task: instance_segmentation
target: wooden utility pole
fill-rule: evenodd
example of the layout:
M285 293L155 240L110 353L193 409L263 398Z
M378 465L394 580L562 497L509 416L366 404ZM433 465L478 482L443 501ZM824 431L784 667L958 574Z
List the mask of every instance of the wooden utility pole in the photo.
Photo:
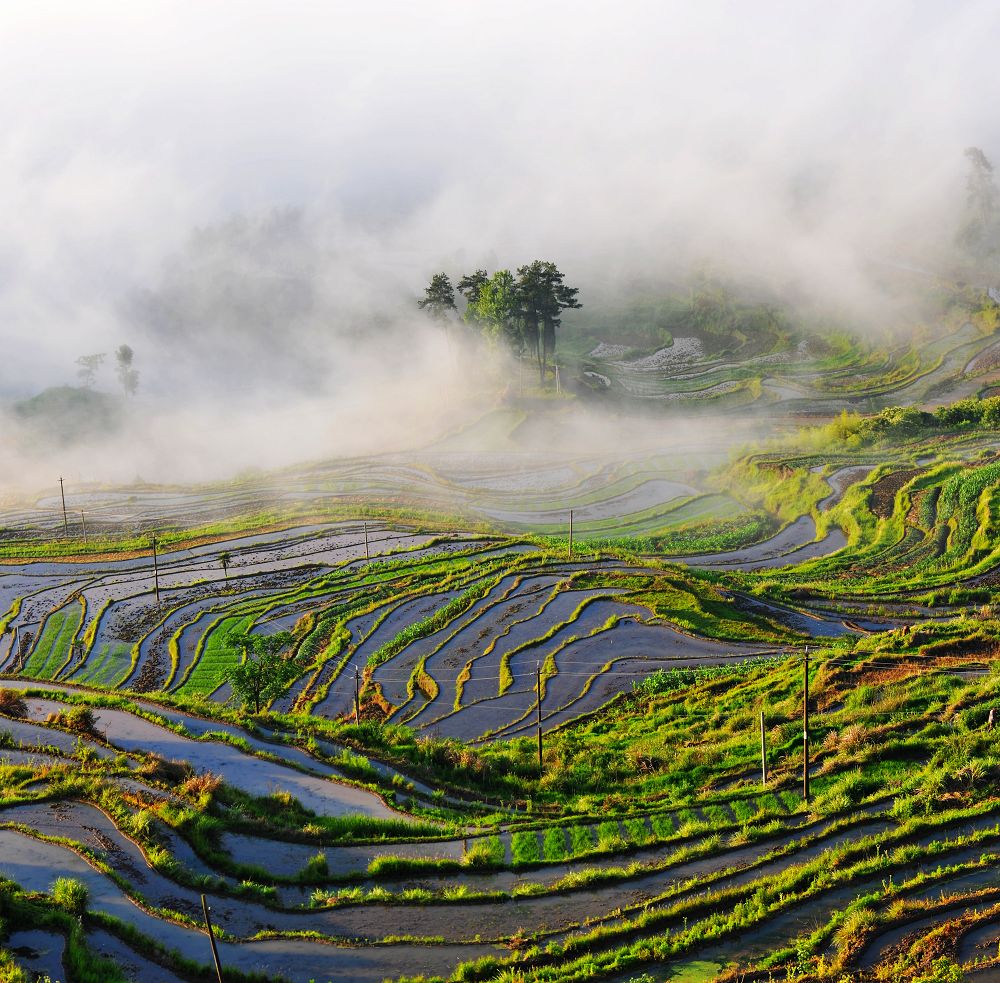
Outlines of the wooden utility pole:
M808 647L806 647L804 658L804 672L803 679L804 683L803 696L803 796L804 800L807 804L810 800L809 777L809 751L808 688L808 676L809 668Z
M762 709L759 714L760 732L760 748L761 754L762 784L766 785L768 777L767 770L766 744L765 733L765 726L764 713Z
M201 899L206 929L211 945L212 952L218 983L224 983L219 955L210 919L209 910L207 903L206 896L202 894Z
M67 513L64 490L64 481L63 477L59 477L58 482L59 480L61 494L63 518L64 522L64 536L68 538L69 534L68 527L68 520Z
M573 551L573 510L569 509L569 528L568 551L568 558L571 559Z
M356 723L360 724L360 692L359 671L357 667L355 667L355 709Z
M368 527L367 522L364 522L365 552L366 556L366 560L370 560L369 544L368 531Z
M80 513L84 540L85 546L88 542L88 537L85 517L85 513L82 509Z
M17 671L22 671L25 665L27 653L31 645L32 635L29 631L26 636L21 636L16 626L15 628L15 635L18 647L17 656Z
M151 540L154 577L154 590L157 607L160 605L160 598L158 576L157 547L157 542L154 534Z
M541 776L543 772L543 748L541 704L542 697L541 690L540 665L536 662L536 713L537 747L538 765L539 775Z

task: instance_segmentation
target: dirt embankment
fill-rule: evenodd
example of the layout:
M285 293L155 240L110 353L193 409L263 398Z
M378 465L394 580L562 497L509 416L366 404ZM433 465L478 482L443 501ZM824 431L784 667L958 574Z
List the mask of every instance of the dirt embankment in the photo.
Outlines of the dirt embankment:
M895 497L899 490L914 478L923 473L924 469L919 468L894 472L881 478L873 484L868 504L870 509L878 518L889 519L893 513Z

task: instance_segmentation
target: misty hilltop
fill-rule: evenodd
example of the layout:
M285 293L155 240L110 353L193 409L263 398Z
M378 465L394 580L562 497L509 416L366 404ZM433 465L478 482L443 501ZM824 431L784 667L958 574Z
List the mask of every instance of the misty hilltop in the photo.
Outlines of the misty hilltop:
M47 389L32 398L13 403L11 417L23 427L22 440L36 447L48 443L65 446L80 441L100 443L118 434L125 418L124 408L116 397L81 387L60 386Z

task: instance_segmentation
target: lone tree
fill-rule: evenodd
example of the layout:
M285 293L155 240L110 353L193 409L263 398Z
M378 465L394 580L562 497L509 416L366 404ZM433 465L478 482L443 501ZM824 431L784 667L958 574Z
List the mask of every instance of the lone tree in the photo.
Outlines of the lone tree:
M959 242L978 260L983 260L995 254L1000 244L1000 224L998 220L998 193L993 174L994 167L981 149L976 147L969 147L964 152L970 167L967 179L966 219L958 235Z
M83 386L88 389L92 388L95 382L97 369L102 365L105 358L105 352L81 356L76 359L76 363L79 367L77 373Z
M282 654L294 641L292 634L288 631L265 636L247 632L231 635L227 641L227 649L240 653L242 660L225 672L224 679L230 682L233 690L244 706L259 714L264 707L283 693L286 688L298 677L300 671L292 659Z
M538 260L518 268L517 291L522 316L525 342L534 350L538 363L540 385L545 385L549 357L554 354L556 346L556 329L561 323L561 314L564 309L579 309L583 305L576 300L578 288L567 287L564 282L564 275L552 262Z
M139 377L138 371L133 368L134 351L128 344L122 344L115 352L118 379L126 396L134 396L137 390Z
M434 320L446 324L451 314L457 314L454 296L454 289L447 274L442 272L433 275L429 285L425 290L425 297L418 301L418 307L428 313Z
M231 558L231 554L227 551L223 551L219 555L218 559L223 570L225 579L228 580L228 569Z

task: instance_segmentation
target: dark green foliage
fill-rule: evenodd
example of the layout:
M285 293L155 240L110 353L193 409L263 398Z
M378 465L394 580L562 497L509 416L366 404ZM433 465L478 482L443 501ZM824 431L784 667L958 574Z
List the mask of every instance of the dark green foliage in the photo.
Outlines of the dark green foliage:
M278 696L300 675L301 669L291 660L280 654L294 642L290 632L281 632L271 635L252 634L247 632L228 637L227 644L230 650L241 653L243 660L225 671L224 678L230 682L235 693L244 705L256 713Z
M442 272L433 275L429 285L425 290L425 297L418 301L418 307L424 310L435 320L441 322L446 321L450 313L455 312L454 289L447 274Z
M556 329L561 323L561 312L566 309L578 308L582 306L577 300L578 289L569 287L564 282L564 275L552 262L536 260L529 264L518 268L517 289L523 321L525 345L535 352L538 364L540 385L545 385L548 360L554 354L556 345Z

